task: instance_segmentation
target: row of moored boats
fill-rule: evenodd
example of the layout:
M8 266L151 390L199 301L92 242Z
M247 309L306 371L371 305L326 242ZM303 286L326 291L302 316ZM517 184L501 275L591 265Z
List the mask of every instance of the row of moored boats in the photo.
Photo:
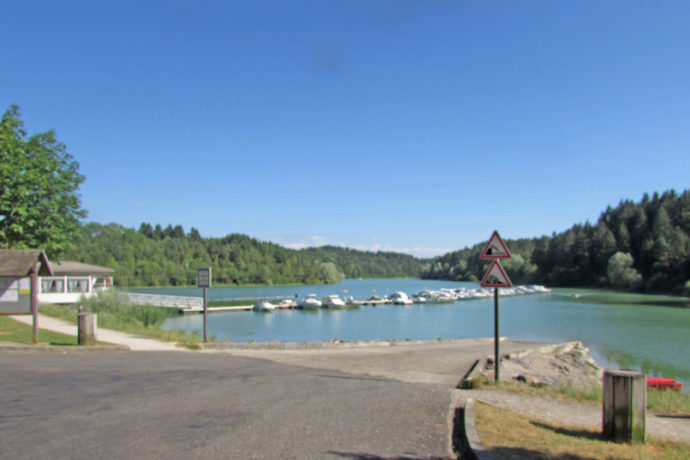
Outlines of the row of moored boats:
M469 289L465 288L443 288L439 290L424 290L411 296L401 291L395 292L391 295L382 297L374 295L366 300L356 300L351 296L343 300L337 295L328 295L320 299L314 294L309 294L299 302L292 299L285 299L276 304L266 300L260 300L252 307L256 311L271 311L277 309L299 308L309 310L323 308L342 308L353 307L364 304L387 304L406 305L432 303L451 303L461 300L487 298L493 296L493 290L482 288ZM510 288L499 288L499 296L508 296L551 292L551 290L541 285L522 285Z

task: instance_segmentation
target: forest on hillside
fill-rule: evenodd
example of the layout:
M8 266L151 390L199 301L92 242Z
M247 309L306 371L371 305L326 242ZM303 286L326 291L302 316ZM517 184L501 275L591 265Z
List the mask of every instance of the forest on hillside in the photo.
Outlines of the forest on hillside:
M263 242L242 234L230 234L221 238L203 238L194 227L187 234L180 225L164 227L143 223L138 230L115 224L88 223L83 225L75 247L63 255L62 260L72 260L115 268L115 283L120 286L179 286L195 284L197 268L212 267L213 283L231 285L262 284L311 284L336 283L347 277L417 277L424 262L409 255L384 252L368 252L330 246L297 250L289 249L273 243Z
M295 250L240 234L230 234L221 238L203 238L194 227L188 233L180 226L142 224L138 230L115 224L83 224L76 246L61 258L115 268L115 282L120 286L173 286L194 285L197 268L212 266L214 283L230 285L263 284L309 284L336 283L345 278L404 277L466 281L479 281L488 268L487 262L478 258L484 243L426 260L394 252L370 252L332 246L313 247ZM662 194L646 195L638 202L627 200L603 211L596 223L577 224L563 232L531 239L505 240L513 256L502 263L514 284L538 283L550 286L597 287L650 292L670 292L690 296L690 193L686 191L679 195L673 190Z
M686 190L680 195L672 190L660 195L656 193L651 197L646 193L638 203L628 200L622 201L614 208L608 207L600 216L596 224L577 224L561 233L530 239L505 240L513 257L502 263L513 283L538 283L550 286L591 287L605 287L650 292L671 292L690 296L690 193ZM478 281L483 276L489 264L478 257L485 244L478 244L473 247L455 251L434 259L421 274L422 278L433 279Z

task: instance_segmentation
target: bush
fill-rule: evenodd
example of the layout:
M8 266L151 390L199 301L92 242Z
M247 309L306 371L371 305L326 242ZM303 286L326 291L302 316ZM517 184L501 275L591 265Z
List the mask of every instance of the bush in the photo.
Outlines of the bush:
M158 326L168 317L177 313L172 309L143 305L132 305L127 295L116 290L100 291L93 297L82 299L81 305L84 307L84 310L98 314L99 320L99 324L116 326L122 324L133 324L140 325L145 327Z

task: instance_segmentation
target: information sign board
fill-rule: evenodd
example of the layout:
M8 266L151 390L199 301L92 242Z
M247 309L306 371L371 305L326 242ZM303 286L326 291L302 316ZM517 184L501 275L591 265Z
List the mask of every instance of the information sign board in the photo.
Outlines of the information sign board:
M4 277L0 277L0 314L32 314L31 291L31 278Z
M202 288L211 288L211 267L207 268L201 268L197 270L197 287Z

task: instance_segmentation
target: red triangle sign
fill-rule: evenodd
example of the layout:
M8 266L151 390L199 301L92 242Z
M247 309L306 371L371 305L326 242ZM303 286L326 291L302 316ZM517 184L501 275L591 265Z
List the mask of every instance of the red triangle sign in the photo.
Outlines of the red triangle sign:
M492 287L494 288L511 287L512 283L498 260L494 260L491 265L489 269L485 275L481 283L481 287Z
M496 259L506 259L511 257L510 252L507 247L503 241L500 237L497 231L494 231L490 239L487 243L480 255L480 259L487 259L491 260Z

